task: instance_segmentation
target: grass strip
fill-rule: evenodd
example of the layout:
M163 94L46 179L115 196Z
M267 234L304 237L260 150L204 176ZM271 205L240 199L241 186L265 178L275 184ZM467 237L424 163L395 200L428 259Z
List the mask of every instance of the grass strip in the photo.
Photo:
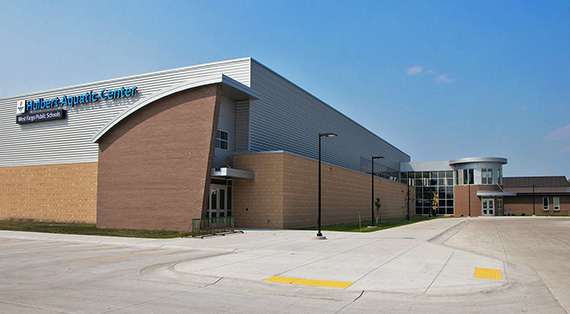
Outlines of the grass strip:
M375 228L368 228L370 225L370 221L362 221L361 223L357 222L322 226L320 230L327 231L357 232L372 232L376 231L400 226L427 220L431 219L426 216L411 216L410 218L411 222L407 222L404 218L397 218L381 219ZM304 230L318 230L318 227L312 227L310 228L301 228ZM436 218L442 218L441 216ZM436 217L430 218L435 219Z
M97 228L95 224L81 223L42 222L36 221L14 220L0 220L0 230L22 231L50 233L73 234L107 236L146 238L174 238L178 237L189 236L190 232L184 232L160 230L119 229Z

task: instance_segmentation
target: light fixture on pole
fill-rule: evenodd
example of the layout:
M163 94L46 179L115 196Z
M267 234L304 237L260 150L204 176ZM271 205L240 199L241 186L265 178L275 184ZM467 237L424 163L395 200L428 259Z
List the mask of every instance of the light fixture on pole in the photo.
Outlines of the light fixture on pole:
M319 133L318 159L318 166L319 170L318 179L318 232L315 238L316 239L326 239L326 237L322 235L321 230L321 138L324 137L333 137L338 136L334 133Z
M384 159L384 157L382 156L372 156L371 159L372 164L371 168L372 188L371 195L372 193L371 206L371 223L370 227L375 227L374 218L375 196L374 198L374 160L377 159Z

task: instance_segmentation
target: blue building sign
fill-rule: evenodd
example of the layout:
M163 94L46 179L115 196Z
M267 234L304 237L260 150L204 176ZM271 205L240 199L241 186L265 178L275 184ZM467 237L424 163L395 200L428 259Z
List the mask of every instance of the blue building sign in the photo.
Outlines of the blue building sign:
M98 92L90 91L81 95L70 96L64 95L61 99L58 97L51 99L47 99L41 98L36 101L32 100L20 100L17 104L17 123L22 124L53 120L66 118L66 111L62 109L53 110L57 108L70 107L99 101L133 97L137 92L137 87L132 87L128 88L122 87L114 90L104 89ZM33 111L52 109L48 111L32 113Z

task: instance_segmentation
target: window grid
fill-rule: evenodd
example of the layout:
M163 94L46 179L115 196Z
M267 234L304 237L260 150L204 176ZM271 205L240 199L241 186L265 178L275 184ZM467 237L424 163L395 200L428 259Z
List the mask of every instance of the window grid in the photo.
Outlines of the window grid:
M216 143L215 147L219 149L226 150L228 150L229 144L229 135L227 131L219 130L217 130L216 137Z
M450 215L454 214L453 186L454 180L453 171L426 171L422 172L405 172L401 173L401 182L407 183L411 186L415 187L416 197L416 215L428 215L430 210L432 209L432 204L434 193L438 193L438 202L437 215Z
M493 184L493 169L482 169L481 172L482 180L482 184ZM500 172L499 175L500 177Z

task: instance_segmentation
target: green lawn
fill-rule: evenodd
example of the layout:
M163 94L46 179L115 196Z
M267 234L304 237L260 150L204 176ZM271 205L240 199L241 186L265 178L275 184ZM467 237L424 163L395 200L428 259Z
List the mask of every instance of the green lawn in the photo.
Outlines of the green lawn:
M156 230L118 229L113 229L97 228L95 224L77 223L42 222L34 221L12 220L0 220L0 230L5 230L52 233L110 236L146 238L175 238L179 237L190 236L191 234L187 232ZM379 225L375 228L368 228L370 221L363 221L360 225L358 222L333 225L321 227L323 231L367 232L371 232L426 220L430 218L423 216L411 216L412 222L406 222L404 218L381 219ZM301 228L304 230L317 230L317 226L313 228Z
M384 229L386 229L417 222L428 220L431 218L425 216L411 216L411 222L406 222L405 218L398 218L382 219L376 228L368 228L370 221L366 221L350 223L346 223L334 225L322 226L321 230L326 231L332 231L355 232L372 232ZM312 228L302 228L305 230L318 230L317 226ZM442 218L441 216L436 218Z
M126 237L149 238L173 238L185 236L189 236L191 233L186 233L174 231L154 230L119 229L113 229L97 228L95 224L77 223L40 222L34 221L8 220L0 220L0 230L24 231L35 232L71 234L93 235Z

